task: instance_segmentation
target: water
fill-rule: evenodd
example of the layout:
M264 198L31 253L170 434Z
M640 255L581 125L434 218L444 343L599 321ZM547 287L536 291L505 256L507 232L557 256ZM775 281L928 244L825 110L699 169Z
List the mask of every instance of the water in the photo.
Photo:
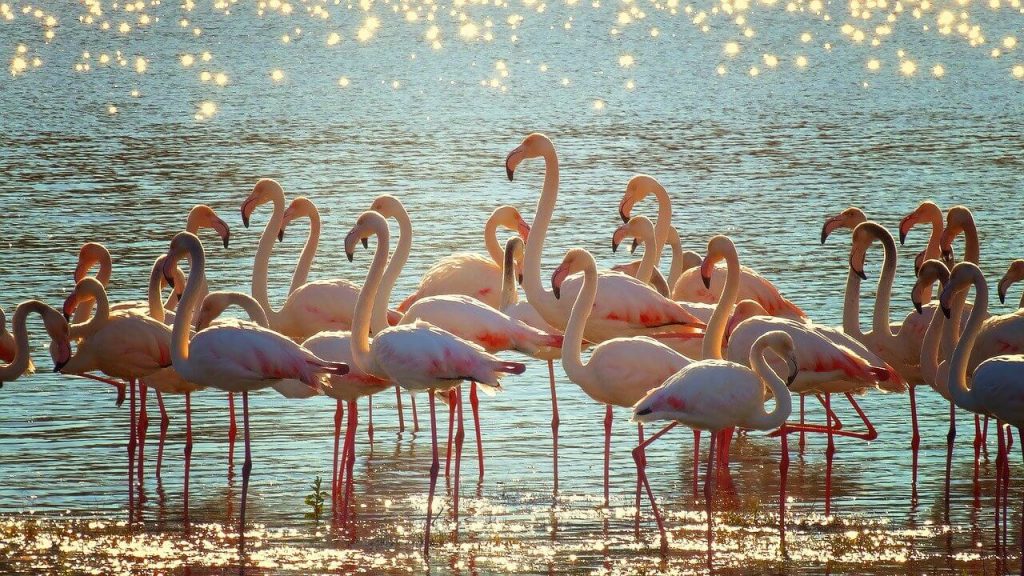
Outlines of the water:
M258 177L277 177L290 195L307 194L319 204L326 224L312 278L363 278L371 256L362 252L351 265L341 254L341 237L377 194L395 193L411 211L416 234L413 253L394 294L404 298L433 260L456 250L482 251L481 224L497 203L512 203L531 218L543 175L536 161L522 165L513 184L504 180L503 157L529 131L547 132L559 149L563 183L544 253L547 274L572 245L588 247L604 266L617 262L607 249L625 182L638 171L655 175L670 192L685 246L702 252L708 236L723 232L736 240L742 262L763 272L818 322L839 324L848 242L844 233L818 246L823 217L854 204L891 228L922 199L971 205L981 230L983 271L992 279L1019 253L1013 230L1022 217L1020 60L1014 37L1020 28L1019 6L944 2L877 5L869 4L611 3L373 3L357 4L203 3L101 6L90 24L87 5L15 2L0 6L0 52L14 73L0 78L0 201L5 208L1 303L8 311L27 297L58 305L70 289L77 249L84 241L102 240L115 255L111 299L140 299L146 273L195 202L209 203L234 227L230 249L207 240L211 286L248 291L252 258L268 209L257 210L251 231L241 227L237 209ZM638 540L632 522L634 432L622 410L615 421L611 511L601 509L602 411L557 370L560 407L560 494L553 498L546 365L529 360L526 375L508 380L506 393L481 400L487 475L477 484L472 426L467 430L461 524L451 523L444 483L431 561L419 557L430 448L424 398L420 407L421 433L398 436L392 394L376 399L374 443L359 429L355 534L339 534L305 517L304 499L315 476L329 476L334 408L326 399L287 402L269 391L252 397L254 468L250 496L253 542L246 564L255 572L640 573L704 571L702 499L691 495L692 436L675 431L649 450L649 474L673 536L663 557L648 509ZM140 568L208 574L239 563L233 539L241 479L228 476L225 401L220 392L195 397L191 529L181 526L182 401L168 397L170 424L161 485L147 469L142 521L128 525L124 479L127 409L115 409L107 386L48 374L45 355L36 355L41 373L6 385L0 431L0 572L120 573ZM874 443L840 439L834 474L834 523L823 521L824 440L814 437L790 468L788 560L779 551L776 531L778 442L755 433L734 444L730 497L719 504L716 566L724 572L821 573L999 573L991 527L994 459L984 460L975 497L968 421L962 419L954 463L950 524L944 525L942 499L946 405L924 388L918 393L923 437L916 504L912 499L907 397L868 394L861 401L880 433ZM297 223L270 265L272 302L281 303L304 229ZM894 291L894 318L909 312L910 268L903 264ZM159 420L151 398L148 459L154 461ZM1009 550L1018 545L1020 510L1013 491ZM910 257L924 245L926 232L918 229L900 255ZM870 253L867 273L875 279L881 257ZM841 405L840 414L852 428L854 413ZM655 213L648 201L634 213Z

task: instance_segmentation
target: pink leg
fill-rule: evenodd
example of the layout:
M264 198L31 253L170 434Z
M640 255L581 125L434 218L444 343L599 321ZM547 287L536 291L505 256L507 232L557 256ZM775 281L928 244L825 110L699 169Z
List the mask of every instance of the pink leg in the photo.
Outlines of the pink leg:
M947 446L945 478L944 493L945 491L944 508L944 518L948 523L949 515L950 489L951 481L951 466L954 443L956 435L955 404L950 400L949 413L949 429L947 435Z
M397 384L395 385L396 401L396 405L398 413L399 423L399 433L403 433L405 429L404 420L404 413L402 401L401 387Z
M609 403L606 407L606 412L604 424L605 432L605 448L604 471L604 505L607 509L609 505L609 487L610 465L610 451L612 420L612 408Z
M127 445L128 461L129 510L130 519L132 519L132 511L135 499L134 496L134 477L135 471L134 464L134 460L136 452L137 440L136 407L136 392L135 379L129 380L130 396L130 426L129 441Z
M460 385L454 389L455 397L457 405L458 419L457 431L455 435L455 477L453 499L453 510L455 522L458 522L459 511L460 478L461 456L465 433L464 428L463 409Z
M368 420L367 427L368 439L371 445L373 443L374 439L373 412L372 409L373 401L373 396L371 395L367 397Z
M784 429L780 439L780 445L781 451L779 468L780 472L780 487L779 520L780 546L784 552L786 545L785 518L786 518L786 494L788 474L789 462L788 434Z
M479 482L482 482L484 478L484 458L479 413L479 405L477 393L477 383L471 380L470 395L469 393L474 422L477 448L479 472ZM460 394L460 412L459 417L462 418L461 391Z
M1024 576L1024 520L1022 520L1021 528L1022 532L1021 537L1021 564L1020 573ZM1018 427L1018 437L1022 450L1022 455L1024 455L1024 430ZM1024 508L1022 508L1022 515L1024 515Z
M716 433L711 433L707 472L704 488L704 492L706 501L707 527L708 563L709 570L713 570L713 494L715 467L715 441Z
M169 418L163 402L161 393L156 390L156 396L161 417L159 442L158 443L158 454L156 468L156 478L158 482L161 480L161 475L162 461L167 432L169 424Z
M350 512L353 508L351 504L354 487L353 479L355 456L355 439L357 427L357 407L355 401L349 401L348 406L349 411L348 426L346 434L346 470L343 521L347 526L350 516Z
M805 395L801 394L800 397L800 423L802 426L805 422ZM799 450L799 454L803 455L805 448L805 433L802 429L799 433L799 439L798 444ZM783 439L785 436L783 434Z
M996 460L995 504L995 545L997 555L1002 554L1001 541L1001 524L1000 520L1001 508L1001 497L1003 464L1003 460L1005 453L1005 446L1002 427L997 424L996 428L998 441L998 450Z
M430 480L424 539L424 557L429 556L430 538L430 529L432 517L432 507L439 468L436 427L435 408L435 400L432 391L428 392L431 420L432 442L432 464L430 470Z
M340 512L340 484L343 474L339 467L339 456L340 434L341 423L343 415L343 404L341 400L336 400L336 408L334 416L334 434L333 455L332 476L331 483L332 487L331 496L332 514L336 522Z
M634 458L637 469L637 477L635 499L635 529L639 534L640 522L640 513L642 489L643 485L641 478L642 472L646 467L645 451L641 450L638 454L639 458ZM638 423L638 448L644 446L644 431L642 423Z
M974 494L976 501L980 496L980 464L982 441L982 430L980 417L975 413L974 420L975 425L974 454L974 467L973 482Z
M983 455L986 460L988 459L987 441L987 437L989 420L989 416L984 416L984 420L982 430L982 443L981 447Z
M233 459L235 442L237 434L237 430L235 410L234 399L234 393L229 392L228 395L229 421L228 440L229 444L228 461L228 476L230 481L233 470Z
M191 456L193 447L191 417L191 410L190 393L185 392L186 437L184 451L184 521L187 526L188 522L189 498L189 485Z
M637 470L638 476L648 495L652 507L652 511L658 526L661 539L663 545L667 543L667 537L663 521L660 514L651 488L645 471L646 465L646 447L651 444L677 425L677 422L672 422L640 444L632 451L633 459L637 466ZM639 517L639 508L637 513Z
M139 498L142 502L144 498L142 490L144 475L144 452L146 435L148 428L148 417L146 407L146 401L148 388L139 382L140 408L138 423L139 430L138 433L138 450L139 454L138 467L138 481L140 488Z
M554 374L553 361L549 359L548 363L550 388L552 408L552 418L551 422L553 445L553 470L554 478L553 491L556 496L558 492L558 432L560 423Z
M1003 497L1002 538L1002 546L1005 554L1006 553L1008 530L1008 503L1010 475L1009 456L1012 450L1013 440L1012 429L1008 426L1004 426L1006 440L1005 453L1003 460L1004 469L1003 472L1003 487L1002 491Z
M411 394L411 408L413 416L413 432L415 433L419 432L418 415L416 404L416 396Z
M831 513L831 480L833 463L833 459L835 452L835 448L831 418L830 394L825 394L826 410L827 443L826 454L826 474L825 479L826 483L825 492L825 516L828 517Z
M454 444L454 430L455 408L456 410L455 402L454 389L448 391L449 426L448 435L448 439L446 447L446 456L445 475L446 481L450 476L450 471L452 459L452 455Z
M243 429L245 448L245 458L242 469L242 489L239 528L239 542L240 550L244 549L245 521L247 494L252 465L251 455L250 434L248 396L247 392L242 392L243 410Z
M909 387L909 391L912 431L912 437L910 446L912 453L912 490L915 495L914 499L916 502L916 490L918 474L918 463L920 438L917 413L915 389L917 385L911 384Z
M70 375L73 376L90 379L108 384L116 388L117 390L116 406L120 407L123 403L125 399L126 387L125 383L91 374L86 373L82 374Z
M694 442L693 453L693 495L696 499L698 493L699 479L699 465L700 459L699 452L701 431L697 429L693 429Z

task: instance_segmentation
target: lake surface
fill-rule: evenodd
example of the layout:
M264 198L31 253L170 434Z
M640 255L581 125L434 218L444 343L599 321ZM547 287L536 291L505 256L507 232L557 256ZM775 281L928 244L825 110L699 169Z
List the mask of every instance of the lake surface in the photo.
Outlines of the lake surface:
M624 184L637 172L652 174L670 191L684 246L701 252L716 232L733 237L742 262L761 271L818 322L839 325L849 242L844 233L819 246L822 218L854 204L891 229L923 199L972 207L980 229L983 268L993 284L1020 249L1024 174L1019 2L768 2L396 2L37 3L7 0L0 8L0 51L9 73L0 77L0 199L5 209L0 303L8 312L28 297L59 305L70 289L79 245L102 240L115 256L111 300L141 299L149 267L198 201L212 205L234 229L229 249L206 236L211 287L248 291L255 247L270 208L257 209L251 229L242 228L238 209L258 177L277 177L289 196L304 194L318 202L326 224L312 277L363 279L371 257L363 251L349 264L342 254L342 237L376 195L400 196L414 219L415 247L392 301L404 299L433 261L454 251L482 251L481 225L497 204L512 203L531 219L544 172L537 160L523 164L510 184L503 170L504 155L532 130L548 133L561 154L561 190L544 254L546 275L572 246L585 246L607 267L625 258L607 250ZM398 435L393 393L375 400L373 444L361 426L355 471L355 534L339 534L304 517L309 484L330 471L334 405L325 398L290 402L269 391L252 396L254 469L249 508L253 543L245 564L255 573L704 573L703 499L691 494L692 434L678 430L650 448L648 473L673 535L668 553L658 551L656 528L647 508L639 539L632 528L634 431L624 410L616 412L611 510L601 508L602 410L556 369L561 413L559 494L553 497L547 365L529 359L525 375L507 379L504 393L481 400L487 475L477 484L472 428L467 431L461 522L453 524L443 481L434 551L426 564L419 555L431 447L425 398L419 403L421 432ZM209 391L194 396L191 528L181 526L182 400L166 399L171 419L161 485L152 475L159 421L151 399L146 485L140 520L129 523L124 476L128 407L117 409L109 386L51 375L36 321L32 324L39 374L3 386L0 435L0 572L112 573L146 569L207 575L239 564L235 543L241 444L229 479L225 394ZM944 522L942 497L947 404L925 387L918 393L922 435L917 501L912 500L907 397L869 393L861 402L880 432L876 442L838 439L832 523L823 518L824 438L813 437L791 466L787 557L779 549L776 528L779 442L759 433L740 438L733 447L732 489L719 507L716 566L724 573L1001 573L993 544L994 431L975 496L970 424L963 416L954 462L950 521ZM305 229L302 222L276 247L271 269L271 301L282 302ZM893 299L894 319L910 313L911 268L902 262ZM1009 550L1019 550L1021 484L1011 479ZM913 231L900 256L913 256L927 241L924 229ZM868 256L868 277L878 277L878 248ZM841 417L852 427L853 411L836 401ZM635 213L655 214L648 200Z

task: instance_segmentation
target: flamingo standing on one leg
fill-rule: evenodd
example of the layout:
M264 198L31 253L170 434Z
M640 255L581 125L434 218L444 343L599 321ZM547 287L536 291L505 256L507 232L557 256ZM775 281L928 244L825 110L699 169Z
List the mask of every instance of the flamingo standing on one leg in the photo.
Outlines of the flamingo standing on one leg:
M583 249L576 248L569 251L552 275L552 288L556 298L561 297L561 287L569 275L581 271L583 284L575 299L566 329L562 357L562 366L569 379L581 387L588 396L606 406L605 415L604 506L609 506L610 449L613 406L630 407L652 389L660 385L670 376L693 361L652 339L642 337L609 339L595 346L587 363L582 363L581 354L584 327L590 315L599 290L596 264L591 254Z
M244 548L244 534L246 501L252 464L251 456L248 399L249 392L270 386L283 379L297 379L312 387L321 387L330 374L342 375L348 372L347 364L324 361L282 335L256 326L228 325L211 327L197 332L189 339L190 327L205 277L205 254L200 240L190 233L181 232L172 240L164 265L164 276L170 278L177 262L186 256L190 262L190 270L182 298L181 309L175 320L170 343L170 357L176 371L186 380L231 392L241 392L243 400L243 424L245 443L245 460L242 471L243 477L239 529L239 545Z
M388 254L389 234L386 220L377 212L364 212L345 239L345 252L351 261L357 243L370 236L377 236L378 245L371 267L359 296L351 339L352 355L355 365L363 372L381 379L397 382L409 391L428 391L431 416L432 460L424 537L424 555L429 554L433 497L439 468L434 392L454 390L463 379L473 380L488 389L501 387L498 381L502 373L520 374L526 369L522 363L502 361L473 344L425 322L389 327L375 334L371 343L369 336L374 300L381 285Z

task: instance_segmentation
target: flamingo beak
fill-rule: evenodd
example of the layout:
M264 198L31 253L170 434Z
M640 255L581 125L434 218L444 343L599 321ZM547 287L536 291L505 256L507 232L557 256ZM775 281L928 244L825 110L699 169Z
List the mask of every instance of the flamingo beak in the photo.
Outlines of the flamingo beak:
M798 375L799 371L799 367L796 361L795 355L791 354L788 359L789 374L788 375L786 385L788 387L792 385Z
M631 245L630 252L631 255L635 253L636 250L639 246L639 240L636 238L634 238Z
M63 318L67 321L69 321L78 304L77 299L73 293L65 301L62 307Z
M901 219L899 226L899 236L900 244L903 245L909 232L917 222L916 215L916 211Z
M523 146L521 145L511 151L507 156L505 162L506 175L509 181L513 181L515 169L525 156Z
M560 288L565 279L569 274L569 269L564 263L557 267L553 273L551 280L552 290L556 299L560 299Z
M218 234L221 237L224 248L228 248L230 239L230 229L226 223L221 218L214 218L211 226Z
M243 224L245 228L249 228L250 222L250 217L254 208L253 204L254 200L251 196L241 205L241 215Z
M1001 303L1005 304L1005 300L1008 289L1009 284L1010 284L1008 275L1004 275L998 282L998 289L997 289L1000 302Z
M71 350L70 343L66 340L61 340L58 344L58 351L54 359L54 367L53 372L57 373L70 361L71 355Z
M528 238L531 228L531 226L520 216L517 222L517 227L519 236L526 242Z
M710 289L710 288L715 261L709 257L705 257L701 263L700 272L702 281L706 289Z
M949 304L949 300L951 296L952 292L952 285L950 284L943 290L940 296L939 301L940 307L945 317L949 319L951 315L951 312Z
M852 253L849 259L849 266L852 271L862 280L866 280L867 276L863 270L863 266L857 267L854 261Z
M633 205L633 201L627 197L623 199L620 203L619 208L619 213L620 217L624 223L628 223L631 216L631 212Z
M618 247L625 235L625 231L624 227L618 227L613 234L611 244L612 252L616 253Z
M912 294L912 302L918 314L923 314L923 309L922 304L918 296L916 287Z
M176 265L172 258L168 256L164 261L162 265L162 271L165 281L173 290L175 286L174 273L174 269Z
M823 246L830 234L837 228L841 227L843 218L842 215L837 215L827 219L823 225L820 236L820 241Z

